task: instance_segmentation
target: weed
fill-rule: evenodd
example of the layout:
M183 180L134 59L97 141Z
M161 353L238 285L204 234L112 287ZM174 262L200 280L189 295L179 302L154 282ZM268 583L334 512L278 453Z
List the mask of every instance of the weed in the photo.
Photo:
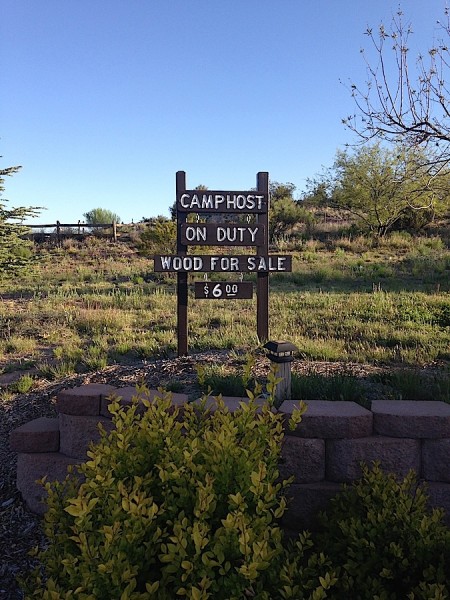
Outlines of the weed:
M345 373L339 373L332 375L323 375L311 372L304 375L292 374L292 397L297 400L318 400L341 401L352 401L363 405L367 405L367 401L364 389L356 377Z
M44 377L51 381L56 380L62 379L71 375L76 372L76 363L73 361L62 360L54 364L45 361L37 364L40 375Z
M107 355L102 347L97 345L92 345L87 348L84 354L83 359L83 363L87 368L88 370L93 371L100 370L106 367L108 362Z
M412 401L440 401L450 403L450 373L424 373L417 370L404 369L385 374L375 379L388 386L392 389L392 393L395 398Z
M9 387L10 391L22 394L28 393L33 387L35 382L33 377L29 374L25 374L19 378L16 382L12 383Z
M8 389L0 389L0 401L5 404L13 400L15 396L15 394L12 390Z

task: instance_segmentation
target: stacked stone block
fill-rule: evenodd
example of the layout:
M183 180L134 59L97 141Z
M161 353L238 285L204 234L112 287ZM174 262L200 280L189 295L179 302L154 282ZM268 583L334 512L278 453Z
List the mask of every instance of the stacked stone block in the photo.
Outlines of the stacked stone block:
M38 514L43 514L47 507L42 501L45 496L43 486L36 481L45 477L47 481L63 480L67 473L68 466L80 463L87 459L87 453L90 443L100 440L99 423L108 431L112 429L112 416L108 410L108 406L113 396L119 398L122 405L126 406L131 404L131 398L136 395L136 387L119 388L104 384L91 384L61 391L57 397L56 405L58 418L39 418L27 423L11 432L10 441L11 449L18 453L17 476L17 486L30 510ZM188 399L185 394L172 394L172 405L183 405ZM150 390L147 400L153 401L158 394L157 390ZM142 402L140 410L144 410Z
M351 402L308 401L306 413L293 432L286 428L279 473L283 479L294 475L294 482L288 490L289 507L284 524L286 529L296 532L306 528L313 529L317 512L326 508L327 502L338 493L343 483L350 483L361 476L361 464L379 461L383 470L403 477L412 469L427 483L431 506L445 508L447 521L450 525L450 405L440 402L373 401L371 411ZM64 478L68 465L85 461L89 443L99 439L98 426L99 422L107 430L113 427L108 407L112 393L120 398L120 402L126 406L136 394L136 388L132 387L118 389L108 385L92 384L60 392L57 399L58 419L39 418L18 428L11 435L11 448L18 453L17 485L30 509L41 514L46 510L42 502L43 488L34 481L46 475L48 480L59 480ZM286 400L279 409L287 422L298 402ZM236 410L244 399L225 397L224 402L232 412ZM173 406L181 406L189 400L185 394L172 394ZM159 393L151 389L148 399L152 402ZM209 408L214 408L214 400L208 399Z

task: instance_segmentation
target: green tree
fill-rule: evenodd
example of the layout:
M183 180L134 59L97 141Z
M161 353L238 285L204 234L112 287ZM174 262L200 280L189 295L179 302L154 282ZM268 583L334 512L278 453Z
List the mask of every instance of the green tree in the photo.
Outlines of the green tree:
M145 219L146 225L145 230L141 233L138 245L139 252L145 256L151 256L155 254L172 254L176 253L176 239L177 227L175 221L164 216L160 215L149 219Z
M282 184L277 182L271 182L269 188L270 198L269 221L269 243L275 242L277 238L289 232L293 227L299 223L310 222L313 218L310 212L307 211L293 196L296 186L291 183Z
M5 203L8 200L4 199L0 202L0 275L12 274L28 264L32 255L31 244L32 243L22 238L29 230L26 226L22 224L25 218L37 215L40 207L19 207L7 209ZM5 177L14 175L22 167L18 166L0 169L0 197L3 194L4 188Z
M327 184L329 202L333 207L346 210L371 231L381 238L390 230L408 225L419 226L431 221L438 214L443 213L449 208L450 188L450 172L441 167L439 171L431 176L427 159L424 152L399 146L389 149L376 144L369 146L361 147L352 153L347 150L337 152L334 166L317 181Z
M105 224L120 223L120 217L115 213L109 210L101 208L95 208L83 214L87 224Z

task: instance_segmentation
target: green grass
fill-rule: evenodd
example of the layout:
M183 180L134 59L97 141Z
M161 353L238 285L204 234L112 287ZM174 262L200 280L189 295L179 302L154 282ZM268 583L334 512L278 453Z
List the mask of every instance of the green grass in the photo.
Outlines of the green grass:
M318 361L351 362L419 367L436 362L450 363L450 251L439 236L415 238L407 234L395 233L383 240L337 235L319 240L283 240L293 253L294 273L270 275L270 338L290 340L299 348L298 359ZM0 282L0 294L4 300L0 305L0 368L4 371L20 361L38 362L42 372L53 378L63 377L65 373L100 369L107 364L135 358L173 357L177 349L176 295L173 275L152 274L152 262L138 255L128 246L110 244L94 239L86 245L69 245L65 248L40 251L39 261L19 277ZM194 299L191 292L188 311L190 352L212 349L241 349L251 352L260 345L256 335L256 300L203 301ZM256 281L255 275L245 275L245 279ZM228 278L216 274L210 278Z

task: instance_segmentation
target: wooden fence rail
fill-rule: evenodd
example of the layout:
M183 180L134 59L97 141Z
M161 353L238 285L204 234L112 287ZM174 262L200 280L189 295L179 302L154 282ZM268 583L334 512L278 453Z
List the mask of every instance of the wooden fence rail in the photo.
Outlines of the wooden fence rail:
M103 229L111 229L112 233L111 237L116 243L117 239L117 229L119 225L115 222L102 224L90 224L79 221L78 223L61 223L60 221L56 221L56 223L48 224L40 224L36 225L26 224L27 227L32 230L40 230L53 229L52 233L56 235L57 243L64 237L86 235L89 231ZM30 237L34 238L40 234L32 232ZM42 235L46 235L44 231L42 231Z

